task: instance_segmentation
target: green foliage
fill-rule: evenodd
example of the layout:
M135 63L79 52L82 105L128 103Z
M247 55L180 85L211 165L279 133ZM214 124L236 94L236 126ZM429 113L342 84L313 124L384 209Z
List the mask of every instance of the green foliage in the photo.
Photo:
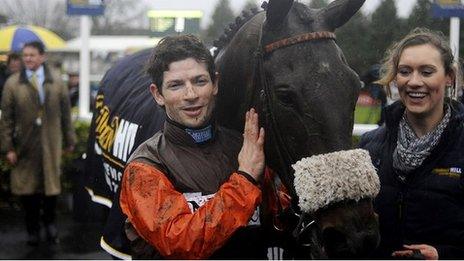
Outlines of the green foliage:
M8 21L8 17L5 15L0 14L0 24L6 24Z
M230 6L229 0L219 0L215 7L210 24L206 30L203 37L205 42L210 44L221 35L228 24L232 22L236 18Z
M354 122L360 124L376 124L380 121L381 115L381 107L380 105L376 106L366 106L358 105L355 107L354 118Z
M337 42L343 51L348 64L360 75L366 73L373 64L381 63L385 55L386 50L395 42L404 36L411 30L416 27L425 27L433 30L440 31L447 36L449 33L449 19L445 19L435 18L431 16L432 0L417 0L409 18L398 17L397 11L401 6L396 7L395 3L401 4L401 1L389 0L381 0L380 4L372 14L367 15L360 11L355 14L346 24L336 30ZM234 19L232 11L229 5L229 0L219 0L213 15L211 23L206 31L203 35L204 39L207 43L211 43L214 39L218 39L226 27L228 23ZM305 0L304 2L312 8L319 8L327 6L329 0ZM257 5L255 1L249 0L243 9ZM464 42L464 31L461 29L461 42ZM461 48L461 54L464 50L464 44Z
M337 38L337 42L342 50L348 63L358 74L362 74L369 69L371 63L366 61L366 57L365 53L369 51L371 47L372 48L366 38L368 34L369 20L361 12L357 12L348 22L336 31Z
M352 147L354 148L357 148L361 138L361 136L357 136L353 135L352 138L352 145L353 143Z
M440 31L447 35L449 34L449 19L445 19L435 18L431 16L432 0L417 0L410 16L406 18L398 17L394 0L383 0L375 11L369 17L361 12L356 13L349 22L337 30L337 41L344 53L348 63L357 73L361 75L365 73L372 64L380 63L384 57L386 51L390 46L416 27L425 27L433 30ZM460 35L464 38L463 33Z
M400 29L402 28L403 22L397 15L397 11L394 0L384 0L374 12L372 15L368 30L368 38L367 40L370 47L369 49L365 51L366 58L370 64L378 63L384 56L385 50L391 46L393 42L397 40L405 34Z
M247 1L244 6L243 5L242 11L248 11L254 8L259 9L259 7L256 3L256 1L252 0L247 0Z
M74 122L74 126L77 139L77 142L73 152L71 153L63 153L62 160L62 177L61 181L62 183L62 187L64 191L71 191L73 183L72 180L73 179L72 175L76 174L77 170L75 165L75 161L80 158L86 152L87 146L88 135L89 135L90 122L81 120L77 120Z
M449 32L449 20L441 18L435 18L431 16L430 12L432 5L431 0L417 0L417 2L411 13L415 15L408 16L406 25L407 29L406 31L409 31L417 27L425 27L433 30L437 30L441 31L446 34L450 33Z

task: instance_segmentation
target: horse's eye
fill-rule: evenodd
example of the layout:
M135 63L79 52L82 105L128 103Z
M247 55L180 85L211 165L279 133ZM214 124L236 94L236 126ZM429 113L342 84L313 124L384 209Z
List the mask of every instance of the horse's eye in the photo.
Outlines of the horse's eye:
M277 98L280 103L286 106L291 106L295 105L295 103L294 94L287 88L278 88L275 93Z

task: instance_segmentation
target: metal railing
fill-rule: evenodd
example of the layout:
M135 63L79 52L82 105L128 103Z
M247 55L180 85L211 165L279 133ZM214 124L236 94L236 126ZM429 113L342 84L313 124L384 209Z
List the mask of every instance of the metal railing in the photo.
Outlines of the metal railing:
M356 136L360 136L365 133L369 131L373 130L379 127L379 125L375 124L354 124L353 131L353 135Z

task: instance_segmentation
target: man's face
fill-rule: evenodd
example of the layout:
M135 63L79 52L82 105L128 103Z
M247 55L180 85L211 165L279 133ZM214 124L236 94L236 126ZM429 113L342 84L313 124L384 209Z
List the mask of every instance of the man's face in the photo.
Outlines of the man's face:
M79 75L70 75L68 81L68 87L78 87L79 85Z
M23 61L26 68L33 71L37 70L42 64L45 60L45 54L40 54L38 49L35 48L30 46L27 46L23 48L22 53Z
M170 119L187 127L192 128L202 127L210 120L214 106L214 99L218 91L217 79L214 84L207 70L207 65L192 58L188 58L183 60L177 61L170 64L168 70L163 73L162 95L158 90L157 86L153 83L150 87L150 90L157 103L161 106L165 106L166 113Z

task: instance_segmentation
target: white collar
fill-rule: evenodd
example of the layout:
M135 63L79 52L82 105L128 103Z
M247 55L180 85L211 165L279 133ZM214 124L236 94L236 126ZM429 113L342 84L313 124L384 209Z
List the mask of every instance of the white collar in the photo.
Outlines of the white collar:
M44 66L42 65L35 71L31 71L33 70L26 69L26 74L29 79L31 77L34 72L38 78L40 78L44 77Z

